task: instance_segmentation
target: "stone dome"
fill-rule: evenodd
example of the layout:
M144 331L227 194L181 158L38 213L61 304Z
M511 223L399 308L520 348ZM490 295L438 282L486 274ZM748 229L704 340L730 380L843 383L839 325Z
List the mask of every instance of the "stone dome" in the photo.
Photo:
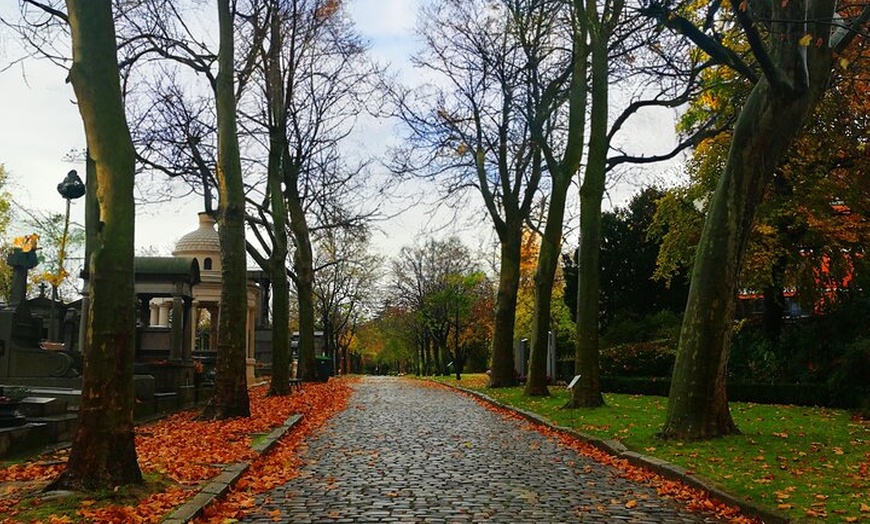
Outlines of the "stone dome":
M202 212L198 214L199 218L199 228L181 237L176 244L175 248L172 253L175 256L220 256L220 244L219 235L215 228L215 220L208 213Z

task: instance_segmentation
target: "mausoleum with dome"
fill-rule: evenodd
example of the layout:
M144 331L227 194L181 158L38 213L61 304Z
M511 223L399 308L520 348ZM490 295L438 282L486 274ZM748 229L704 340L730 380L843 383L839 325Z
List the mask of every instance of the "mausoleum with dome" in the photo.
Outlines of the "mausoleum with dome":
M197 327L192 336L191 344L196 347L198 354L213 352L217 350L217 320L219 315L222 283L221 274L220 241L215 219L208 213L202 212L198 214L199 220L198 228L180 237L171 253L174 257L195 259L200 269L200 282L192 288L192 298L193 325ZM247 371L248 383L255 381L255 335L257 312L260 296L260 289L256 283L248 281L247 292L246 338ZM202 326L208 326L207 337L201 338L198 346L195 337ZM164 306L160 304L157 309Z

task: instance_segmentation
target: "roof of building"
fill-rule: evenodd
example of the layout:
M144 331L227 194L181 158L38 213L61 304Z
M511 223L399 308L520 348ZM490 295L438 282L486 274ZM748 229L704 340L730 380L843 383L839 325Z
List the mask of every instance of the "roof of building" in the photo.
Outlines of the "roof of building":
M136 280L178 280L186 282L190 284L196 284L200 282L200 270L198 262L195 258L178 257L135 257L134 264Z
M198 229L186 234L179 239L172 253L175 256L206 255L220 255L220 242L219 235L215 228L215 219L207 213L199 213L199 225Z

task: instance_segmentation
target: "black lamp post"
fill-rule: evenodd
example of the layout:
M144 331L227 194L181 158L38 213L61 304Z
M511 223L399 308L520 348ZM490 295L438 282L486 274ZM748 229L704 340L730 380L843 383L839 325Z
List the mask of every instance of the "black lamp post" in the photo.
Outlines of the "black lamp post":
M85 185L78 175L76 170L71 170L67 174L63 181L57 185L57 192L66 200L66 206L63 235L62 234L58 257L58 272L57 276L52 284L52 300L49 337L51 341L58 341L57 301L58 299L58 287L64 277L64 266L65 252L68 233L71 201L82 197L85 193Z

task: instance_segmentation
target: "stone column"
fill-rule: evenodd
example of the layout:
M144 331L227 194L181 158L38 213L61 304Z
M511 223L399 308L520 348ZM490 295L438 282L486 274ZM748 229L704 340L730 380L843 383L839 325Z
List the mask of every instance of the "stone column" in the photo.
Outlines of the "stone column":
M159 307L156 303L149 301L150 317L148 326L155 326L159 324Z
M246 353L249 358L254 358L255 354L255 336L256 326L255 322L256 316L256 309L253 307L248 307L247 314L247 349Z
M256 308L249 306L247 316L247 357L246 361L247 371L247 384L250 385L256 382L256 378L255 369L256 361L254 357L255 351L255 332Z
M78 345L77 350L80 354L84 354L85 350L89 320L89 284L87 280L85 280L84 285L81 291L82 296L81 305L81 310L79 320Z
M188 336L188 342L191 355L196 346L197 331L200 317L200 304L198 300L191 300L190 305L190 310L188 316L188 321L190 325L190 332Z
M172 304L171 313L172 315L170 341L170 360L182 360L182 349L184 342L184 309L182 297L178 294L175 294L172 299Z
M163 301L159 304L158 309L158 321L157 325L164 327L169 327L169 311L171 306L171 302L167 300L163 299Z
M220 308L216 305L212 305L207 308L210 315L209 349L212 351L217 351L218 332Z

